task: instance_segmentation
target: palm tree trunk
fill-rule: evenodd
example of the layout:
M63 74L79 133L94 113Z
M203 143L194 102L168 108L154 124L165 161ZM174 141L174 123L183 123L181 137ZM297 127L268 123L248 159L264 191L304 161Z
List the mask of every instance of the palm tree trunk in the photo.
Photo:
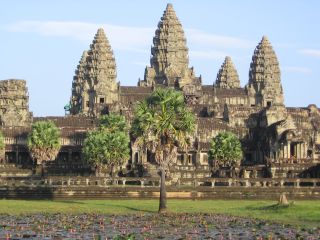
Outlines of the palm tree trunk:
M162 167L161 170L161 174L160 191L159 208L159 213L167 212L166 211L167 207L166 206L166 193L165 176L165 171Z
M112 163L111 168L110 175L113 179L114 175L114 165Z
M43 160L41 163L41 177L44 178L45 174L45 163Z

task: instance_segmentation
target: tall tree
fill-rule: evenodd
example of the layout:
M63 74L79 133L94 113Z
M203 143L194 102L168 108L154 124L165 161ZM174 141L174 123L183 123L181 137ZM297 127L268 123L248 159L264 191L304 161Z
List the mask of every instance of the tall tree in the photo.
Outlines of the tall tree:
M31 131L27 139L27 145L31 156L37 164L41 164L42 168L42 177L44 174L45 161L51 161L55 159L61 147L60 142L60 132L59 130L52 121L40 121L33 124Z
M173 89L156 89L151 96L147 98L143 101L138 103L136 108L135 115L132 125L132 133L139 145L154 153L155 157L160 173L160 191L159 212L162 212L166 211L166 192L165 177L170 165L176 161L178 147L186 148L189 143L189 137L194 132L195 126L195 119L193 113L185 106L184 97L182 93Z
M110 114L105 116L101 117L100 121L100 125L98 129L93 131L89 133L84 143L83 151L85 159L96 167L97 171L104 165L111 168L111 175L113 175L113 171L114 167L122 165L125 161L129 159L130 155L130 151L129 146L130 141L128 132L128 128L124 117L119 115Z
M230 167L236 165L241 161L243 157L243 153L240 140L237 136L230 132L220 132L218 135L211 140L211 145L209 153L210 158L213 160L216 166L228 166Z

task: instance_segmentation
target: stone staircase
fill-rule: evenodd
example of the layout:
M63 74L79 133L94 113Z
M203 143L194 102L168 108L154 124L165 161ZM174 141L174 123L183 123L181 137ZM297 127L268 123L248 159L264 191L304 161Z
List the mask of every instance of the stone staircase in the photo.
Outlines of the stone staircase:
M32 176L32 170L30 169L25 169L18 165L12 164L0 164L0 177L25 177Z

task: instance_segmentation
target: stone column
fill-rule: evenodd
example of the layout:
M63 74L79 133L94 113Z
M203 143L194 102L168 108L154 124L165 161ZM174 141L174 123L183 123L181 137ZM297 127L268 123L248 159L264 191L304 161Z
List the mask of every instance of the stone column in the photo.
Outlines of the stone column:
M287 144L287 154L288 158L291 158L291 144L290 140Z
M284 158L288 158L288 146L286 145L284 145L284 152L283 150L284 154L283 153L284 157Z
M299 143L298 145L298 149L297 158L301 159L302 158L301 153L302 143Z
M200 156L201 158L200 153L200 151L198 151L197 150L196 154L195 158L196 156L196 160L195 165L197 169L200 165L201 167L201 163Z

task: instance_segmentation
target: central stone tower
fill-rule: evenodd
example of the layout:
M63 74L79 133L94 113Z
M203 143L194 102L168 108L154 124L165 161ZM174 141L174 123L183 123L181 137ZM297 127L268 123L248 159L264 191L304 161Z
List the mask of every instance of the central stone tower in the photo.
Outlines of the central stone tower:
M151 56L150 63L151 67L146 67L145 71L144 80L139 80L138 85L141 86L154 86L161 85L173 87L183 90L187 88L190 93L190 88L201 85L201 79L196 77L193 68L189 68L189 64L188 49L186 44L186 40L182 26L175 13L172 4L168 4L159 23L153 39L153 46L151 49Z

